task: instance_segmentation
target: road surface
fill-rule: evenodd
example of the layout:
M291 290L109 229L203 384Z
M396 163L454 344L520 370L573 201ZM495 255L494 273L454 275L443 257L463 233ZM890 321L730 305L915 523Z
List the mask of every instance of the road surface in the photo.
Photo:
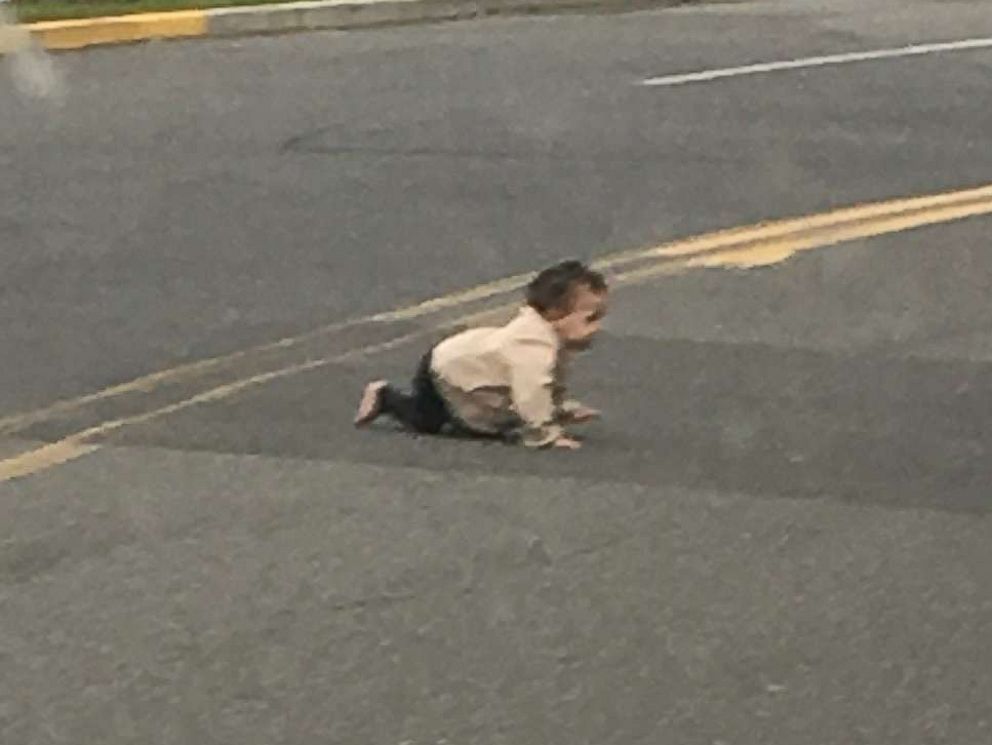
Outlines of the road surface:
M992 48L960 42L992 39L992 16L983 2L822 2L715 5L617 16L496 20L399 29L133 46L60 56L69 96L59 109L17 100L5 78L0 83L0 734L3 745L95 744L657 745L957 745L992 742L992 538L988 419L992 397L992 255L989 250L992 150L987 101ZM361 385L372 376L406 377L428 339L514 301L519 275L571 255L608 262L615 285L607 334L576 370L575 389L606 413L579 454L538 454L492 444L410 438L383 426L356 435L349 421ZM904 48L948 41L949 47L917 54ZM683 81L676 77L715 69L726 75Z

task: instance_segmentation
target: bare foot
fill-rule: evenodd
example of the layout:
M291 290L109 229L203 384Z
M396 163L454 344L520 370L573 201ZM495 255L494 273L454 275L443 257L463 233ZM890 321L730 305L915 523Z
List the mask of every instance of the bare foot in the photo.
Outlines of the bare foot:
M577 450L582 447L582 441L569 435L562 434L552 444L553 447L558 449Z
M368 384L364 390L354 421L355 427L362 427L371 423L380 415L382 407L382 391L387 385L386 381L375 381Z
M568 421L577 424L587 423L602 417L601 411L582 405L572 410L567 412L566 417Z

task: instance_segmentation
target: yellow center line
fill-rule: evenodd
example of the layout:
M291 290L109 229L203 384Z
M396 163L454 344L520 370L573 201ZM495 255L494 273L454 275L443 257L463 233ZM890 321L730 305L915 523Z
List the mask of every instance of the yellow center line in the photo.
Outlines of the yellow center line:
M786 221L758 226L752 230L726 231L643 251L620 254L601 262L599 266L616 267L654 258L653 263L614 274L613 283L623 286L698 268L731 267L748 268L780 263L803 251L992 213L992 187L949 195L900 201L896 209L885 209L880 205L844 210L794 221ZM128 427L140 424L202 404L215 402L276 380L393 349L450 325L484 317L512 307L514 304L461 317L441 326L433 326L404 334L386 342L364 346L323 358L309 360L240 379L202 391L188 398L134 415L106 421L52 443L0 461L0 483L29 475L72 461L97 450L100 446L92 441ZM490 288L509 286L519 278L509 279L393 312L395 318L401 313L427 315L423 308L454 307L501 294ZM828 220L829 215L844 214L844 219ZM684 250L691 242L696 250ZM455 302L458 297L472 299Z
M861 239L870 238L992 213L992 198L985 200L892 216L883 215L877 219L811 231L805 235L796 235L751 242L742 247L732 245L727 249L696 253L683 257L681 262L655 262L619 275L614 279L617 284L638 283L690 269L707 268L737 268L748 269L781 263L802 252Z
M0 461L0 483L28 476L39 472L80 458L99 449L100 445L83 442L79 438L71 437L26 452L14 457Z
M9 435L58 415L78 410L92 404L131 394L149 393L167 385L215 371L263 354L294 348L311 341L365 324L412 321L519 290L528 282L532 274L519 274L441 296L398 309L326 325L302 334L227 354L177 366L150 374L88 394L59 401L45 407L0 418L0 435ZM615 270L635 263L666 258L702 254L774 238L781 238L822 228L860 222L886 216L893 216L992 198L992 184L980 187L937 194L886 201L843 208L820 214L723 230L651 247L616 253L594 262L596 267L603 270Z
M807 237L774 240L749 248L725 251L717 254L689 257L688 264L689 268L725 267L751 268L780 263L801 252L855 240L902 232L930 225L940 224L992 213L992 198L983 201L937 208L927 211L894 216L887 216L862 224L837 226Z
M925 211L935 208L981 201L992 198L992 185L938 194L879 202L843 208L819 214L761 223L756 225L732 228L676 241L648 248L618 253L596 262L598 267L607 269L655 258L694 255L760 240L779 238L823 228L861 222L882 217Z

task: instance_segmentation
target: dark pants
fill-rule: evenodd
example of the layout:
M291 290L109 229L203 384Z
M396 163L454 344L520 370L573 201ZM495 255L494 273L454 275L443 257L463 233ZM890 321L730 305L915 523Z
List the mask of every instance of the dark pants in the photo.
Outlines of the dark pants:
M420 361L411 384L411 391L407 393L398 390L391 385L384 388L381 395L382 413L389 415L414 432L425 434L438 434L447 425L453 425L454 421L447 405L436 387L431 369L432 363L432 353L428 352Z

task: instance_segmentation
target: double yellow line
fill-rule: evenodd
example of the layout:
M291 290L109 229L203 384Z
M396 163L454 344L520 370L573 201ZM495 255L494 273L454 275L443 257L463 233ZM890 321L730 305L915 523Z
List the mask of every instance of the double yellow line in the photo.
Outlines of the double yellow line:
M23 477L81 457L98 449L100 440L127 427L138 425L198 405L219 401L279 379L396 348L455 323L465 323L506 308L508 302L526 283L531 275L517 275L391 311L325 326L303 334L238 352L164 370L81 397L60 401L41 409L0 419L0 436L13 436L32 426L97 405L104 406L116 399L149 396L177 384L212 378L232 369L234 377L163 405L152 405L132 414L106 420L0 462L0 482ZM614 254L596 262L597 267L611 274L611 284L623 286L699 268L764 266L782 262L801 252L847 242L992 213L992 185L954 192L854 206L821 214L720 231L648 248ZM331 355L308 355L305 359L287 362L303 350L329 345L346 332L368 327L389 328L391 324L408 327L412 321L419 325L378 343L356 346ZM259 368L256 373L244 375L245 368Z

